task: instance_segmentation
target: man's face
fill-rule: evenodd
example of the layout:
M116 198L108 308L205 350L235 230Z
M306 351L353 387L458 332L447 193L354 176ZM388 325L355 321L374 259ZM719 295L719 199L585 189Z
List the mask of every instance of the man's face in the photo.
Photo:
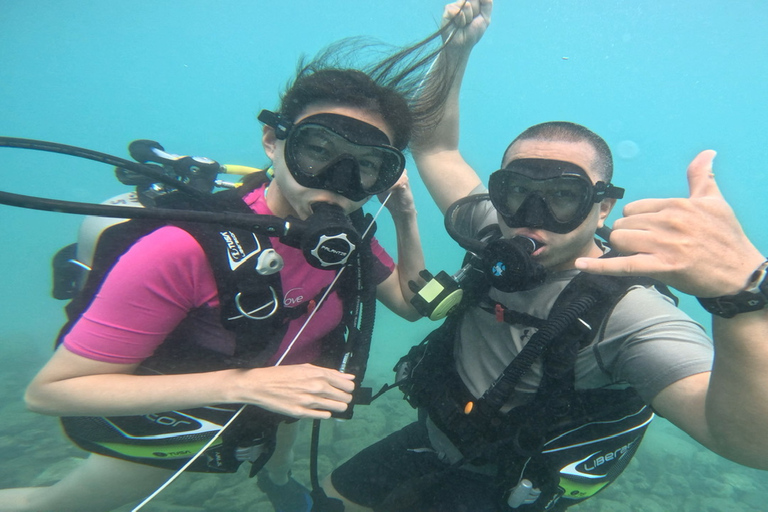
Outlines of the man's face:
M558 271L572 268L576 258L584 256L599 256L601 251L594 242L595 230L602 226L615 203L615 199L606 199L594 205L585 221L570 233L560 234L538 228L523 227L513 228L508 227L499 215L499 223L503 234L507 237L522 235L533 239L542 245L533 255L534 259L550 271ZM593 147L585 142L569 142L538 140L523 140L515 143L508 149L503 162L504 167L511 161L526 158L540 158L570 162L584 169L594 184L601 179L596 169L596 153Z

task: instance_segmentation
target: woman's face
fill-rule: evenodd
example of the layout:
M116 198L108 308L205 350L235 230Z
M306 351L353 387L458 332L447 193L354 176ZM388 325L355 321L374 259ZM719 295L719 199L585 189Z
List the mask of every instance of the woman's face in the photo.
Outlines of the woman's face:
M275 174L274 181L270 184L267 195L267 203L274 214L283 217L291 215L305 220L312 213L311 204L319 202L331 203L339 206L348 214L362 207L369 198L358 201L353 201L333 191L303 187L296 182L287 167L284 156L285 146L285 140L278 140L275 136L274 129L265 125L263 135L263 143L266 154L271 160ZM390 141L393 140L393 133L380 114L361 108L322 103L308 106L294 121L294 125L312 115L323 113L331 113L354 118L374 126L386 134Z

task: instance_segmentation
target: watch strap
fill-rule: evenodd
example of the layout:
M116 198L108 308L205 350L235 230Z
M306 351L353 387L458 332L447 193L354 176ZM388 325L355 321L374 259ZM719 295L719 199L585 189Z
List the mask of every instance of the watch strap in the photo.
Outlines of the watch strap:
M731 318L741 313L756 311L760 310L768 306L768 260L766 260L752 275L746 289L738 294L732 295L709 298L698 298L699 302L706 310L712 314L726 318Z

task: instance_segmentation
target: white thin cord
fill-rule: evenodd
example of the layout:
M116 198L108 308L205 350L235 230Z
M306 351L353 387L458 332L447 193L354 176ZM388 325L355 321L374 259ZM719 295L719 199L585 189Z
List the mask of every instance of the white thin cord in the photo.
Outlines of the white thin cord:
M275 366L279 365L288 354L299 337L327 297L344 271L346 267L342 267L338 272L318 302L315 308L310 313L307 319L279 359ZM382 202L381 206L364 232L361 238L364 239L374 224L375 221L383 210L387 202L391 196L392 192L390 192Z
M205 452L240 415L248 404L243 404L235 413L197 453L165 482L157 489L134 508L130 512L137 512L164 490L173 482ZM342 267L336 275L302 326L279 359L273 366L279 366L290 351L300 335L301 335L332 289L346 267ZM372 227L393 193L390 191L361 237L363 240Z
M391 197L392 191L390 190L387 195L381 203L381 205L364 232L361 238L365 238L368 233L375 223L375 222L383 210L385 206Z
M132 512L138 511L146 505L172 483L208 449L221 435L225 429L229 427L232 422L243 412L247 404L243 404L236 412L196 454L157 489L132 510Z

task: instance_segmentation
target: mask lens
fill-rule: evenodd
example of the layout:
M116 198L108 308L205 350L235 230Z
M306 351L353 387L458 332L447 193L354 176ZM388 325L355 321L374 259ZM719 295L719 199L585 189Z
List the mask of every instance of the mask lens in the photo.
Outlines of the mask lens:
M336 156L337 148L333 137L325 130L310 126L297 128L289 139L287 150L291 152L298 172L310 176L315 176L322 172Z
M560 178L555 178L541 182L541 194L554 218L561 222L569 222L578 216L583 209L585 204L591 205L589 198L589 189L587 184L580 178L569 176L565 176Z
M404 157L397 149L386 146L356 144L327 127L317 124L308 123L295 125L286 142L286 156L290 171L301 185L313 188L327 188L355 200L360 200L367 196L385 191L395 183L402 173L404 166ZM340 179L334 179L334 174L340 174Z
M559 225L584 220L579 218L591 207L591 184L579 176L567 175L540 180L536 180L512 171L501 170L492 174L489 183L489 194L494 207L500 212L510 227L525 227L531 221L528 210L533 208L537 216L534 225L557 232L564 228Z

